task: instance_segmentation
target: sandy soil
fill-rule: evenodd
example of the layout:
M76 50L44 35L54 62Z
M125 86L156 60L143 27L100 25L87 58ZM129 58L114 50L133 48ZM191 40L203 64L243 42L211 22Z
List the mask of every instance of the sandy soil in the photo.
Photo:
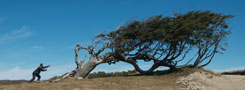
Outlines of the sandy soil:
M199 71L201 72L196 72L184 77L179 77L181 78L177 79L177 83L180 83L184 85L190 90L245 90L245 76L237 75L219 75L206 72L205 72Z

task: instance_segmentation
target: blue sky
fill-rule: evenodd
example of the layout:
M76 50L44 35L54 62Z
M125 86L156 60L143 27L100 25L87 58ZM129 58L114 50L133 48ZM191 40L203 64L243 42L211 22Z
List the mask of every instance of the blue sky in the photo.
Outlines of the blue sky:
M48 72L42 73L43 79L46 79L72 70L75 68L74 57L74 48L75 44L80 43L84 46L88 45L94 36L95 36L99 33L111 31L133 19L139 20L146 19L147 17L161 14L165 16L168 16L175 12L185 12L193 10L209 10L221 13L235 15L233 19L228 20L232 30L232 32L226 40L229 45L224 55L216 55L212 63L205 68L215 71L220 71L240 69L245 69L244 53L245 49L245 44L244 40L245 36L244 26L245 16L244 7L245 1L243 0L0 0L0 79L30 79L32 71L41 63L52 65ZM109 66L106 64L100 65L93 71L105 71L109 72L133 69L131 65L123 63ZM148 64L143 64L142 67L148 67Z

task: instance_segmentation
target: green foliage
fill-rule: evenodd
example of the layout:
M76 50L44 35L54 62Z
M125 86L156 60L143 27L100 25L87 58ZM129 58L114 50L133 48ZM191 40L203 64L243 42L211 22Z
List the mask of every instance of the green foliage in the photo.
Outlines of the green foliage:
M156 67L157 66L166 66L172 68L177 68L178 62L182 61L189 52L191 50L197 49L197 56L193 65L194 67L201 66L205 66L210 63L213 57L216 53L220 52L225 49L221 42L226 36L230 34L230 30L226 21L229 17L230 18L234 17L230 15L224 15L220 13L216 13L209 11L192 11L183 14L177 13L172 17L164 17L161 15L149 17L148 19L141 21L132 21L132 22L122 26L114 31L107 33L98 35L97 38L108 43L112 52L118 54L122 54L136 61L139 60L149 61L153 60ZM206 59L207 61L205 64L201 65ZM176 59L181 58L180 61ZM117 58L116 56L113 58Z
M116 77L125 76L134 75L138 73L136 70L129 70L127 71L117 72L113 72L107 73L102 71L96 72L89 74L88 78L94 78L107 77Z

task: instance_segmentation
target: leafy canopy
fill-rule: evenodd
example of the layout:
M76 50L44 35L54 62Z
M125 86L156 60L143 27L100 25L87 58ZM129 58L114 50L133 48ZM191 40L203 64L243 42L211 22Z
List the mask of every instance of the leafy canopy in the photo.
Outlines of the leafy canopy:
M198 49L196 61L193 65L197 66L207 59L211 57L210 62L215 53L219 52L219 50L225 50L220 42L230 33L230 31L226 22L227 19L234 16L228 15L224 15L220 13L216 13L209 11L190 11L190 12L183 14L178 13L171 17L167 16L168 17L163 17L162 15L154 16L142 21L133 21L127 24L122 26L114 31L107 33L100 34L96 37L101 41L106 41L112 52L117 53L123 54L127 57L132 57L135 61L138 60L150 61L152 60L160 66L176 67L177 63L183 60L190 50ZM179 60L176 59L181 56L183 57Z

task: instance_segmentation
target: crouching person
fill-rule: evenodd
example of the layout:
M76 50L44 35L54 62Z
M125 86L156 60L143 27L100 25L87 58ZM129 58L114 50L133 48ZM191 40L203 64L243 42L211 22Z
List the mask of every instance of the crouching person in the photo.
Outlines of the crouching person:
M42 71L47 71L46 67L47 68L51 66L50 65L46 66L43 66L42 62L39 67L32 73L32 79L28 82L31 82L35 80L35 77L39 78L36 80L39 81L40 81L41 78L40 73Z

